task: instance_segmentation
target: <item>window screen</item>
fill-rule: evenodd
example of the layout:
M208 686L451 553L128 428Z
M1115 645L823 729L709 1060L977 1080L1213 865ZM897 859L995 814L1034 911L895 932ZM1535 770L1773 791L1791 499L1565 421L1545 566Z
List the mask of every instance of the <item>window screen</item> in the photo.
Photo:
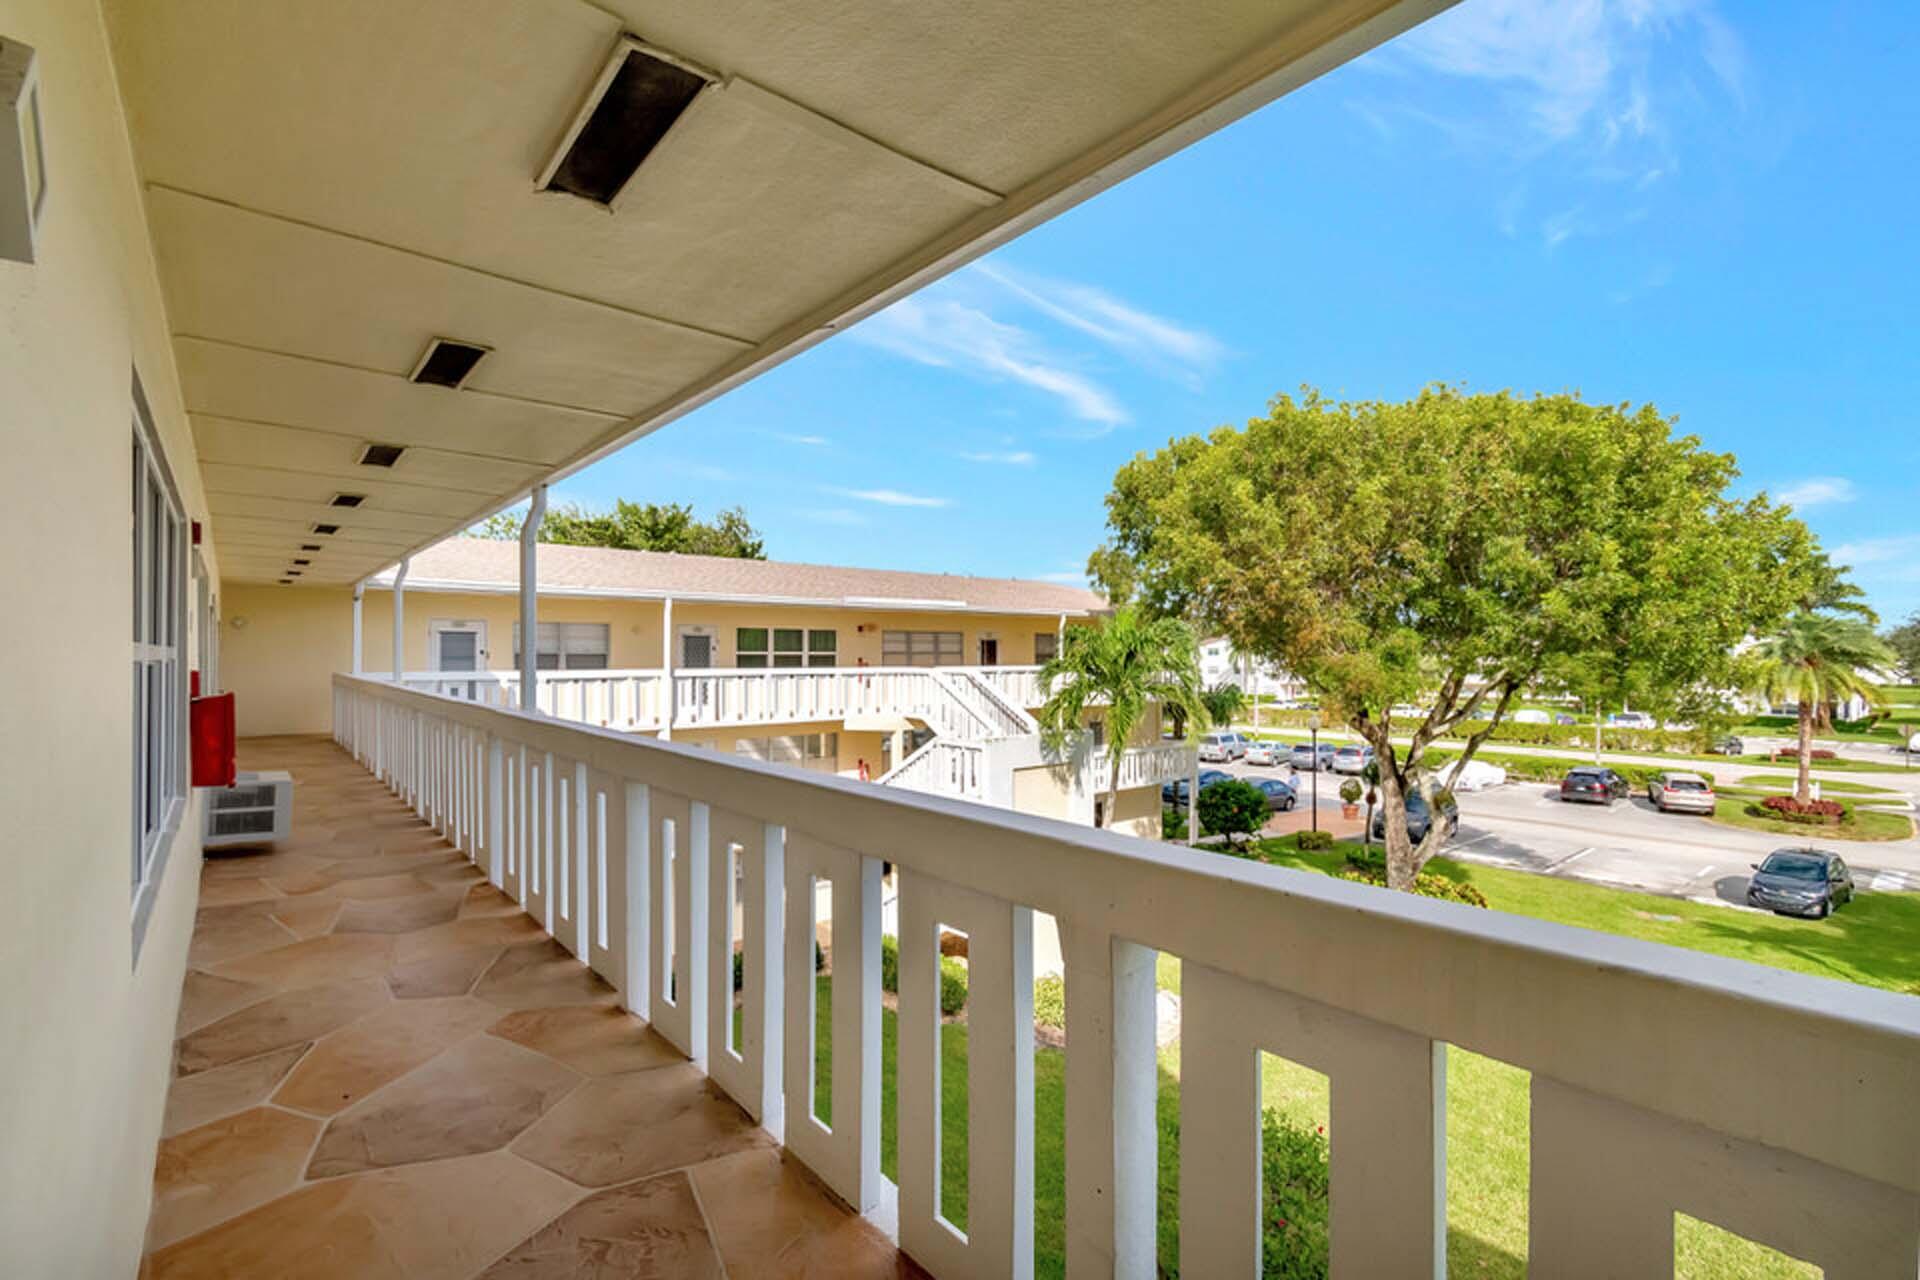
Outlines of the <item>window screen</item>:
M832 667L837 665L837 631L828 629L744 627L736 629L735 646L735 666L742 668L767 668Z
M596 670L609 668L610 638L610 623L544 623L537 624L536 668L542 670ZM514 663L517 670L521 661L521 642L520 627L516 622L513 635Z
M144 400L136 384L131 459L131 548L133 596L131 604L133 743L131 813L131 891L135 906L136 955L169 838L179 819L187 788L185 753L187 690L185 655L188 576L186 522L165 463L155 447L153 434L144 414Z
M1054 659L1058 652L1058 635L1054 631L1034 634L1034 659L1036 663L1043 664Z
M738 739L735 745L735 752L748 758L821 772L837 772L838 746L836 733L815 733Z

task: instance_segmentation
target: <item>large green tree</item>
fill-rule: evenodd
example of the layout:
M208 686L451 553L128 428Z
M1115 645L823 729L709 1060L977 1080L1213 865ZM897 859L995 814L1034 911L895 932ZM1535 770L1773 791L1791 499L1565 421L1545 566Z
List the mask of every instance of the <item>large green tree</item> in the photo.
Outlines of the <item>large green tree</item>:
M1545 677L1579 677L1582 663L1601 666L1588 686L1603 690L1629 682L1653 695L1728 683L1734 645L1777 624L1811 585L1810 535L1789 513L1762 496L1739 502L1726 492L1738 472L1731 456L1708 452L1651 407L1589 405L1576 396L1473 395L1438 386L1405 403L1331 401L1314 392L1275 399L1266 418L1179 441L1122 467L1107 502L1111 538L1090 571L1124 559L1143 607L1218 628L1239 650L1278 662L1319 689L1328 713L1349 724L1376 750L1390 885L1407 889L1442 837L1438 822L1416 848L1406 832L1406 796L1419 790L1431 803L1437 784L1424 759L1437 738L1464 735L1464 759L1472 759L1519 692ZM1418 718L1394 718L1389 708L1426 696L1430 709Z
M1858 617L1841 618L1801 611L1753 646L1747 654L1750 687L1771 702L1794 700L1798 708L1796 800L1811 800L1810 770L1814 721L1830 704L1859 696L1874 705L1880 693L1872 673L1891 669L1898 661L1897 653Z
M1087 714L1095 711L1103 721L1108 744L1107 815L1116 812L1122 754L1153 704L1179 709L1190 721L1206 715L1198 667L1198 643L1191 628L1174 617L1147 618L1132 607L1123 606L1093 626L1067 628L1059 653L1042 666L1038 679L1049 694L1038 715L1044 745L1053 753L1064 753L1085 730Z
M1916 613L1903 624L1888 631L1883 638L1898 657L1901 670L1907 680L1920 683L1920 613Z
M619 499L610 511L593 511L576 504L564 504L546 512L537 537L543 542L750 559L766 559L763 540L738 506L721 511L711 522L695 519L690 505L642 503ZM519 538L524 519L524 514L511 510L491 516L475 530L482 537L506 540Z

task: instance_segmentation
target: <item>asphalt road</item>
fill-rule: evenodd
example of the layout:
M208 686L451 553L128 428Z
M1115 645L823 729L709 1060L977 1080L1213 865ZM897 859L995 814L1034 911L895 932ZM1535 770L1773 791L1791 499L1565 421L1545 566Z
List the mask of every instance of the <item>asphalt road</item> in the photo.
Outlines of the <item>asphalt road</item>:
M1460 795L1461 826L1445 853L1456 859L1745 908L1745 890L1750 867L1772 850L1794 843L1790 837L1727 827L1697 816L1659 813L1642 796L1607 807L1561 802L1554 786L1537 783L1512 783L1492 790ZM1890 842L1829 841L1821 844L1846 859L1861 891L1920 890L1920 838ZM1291 777L1304 804L1311 793L1312 774L1293 775L1285 765L1271 769L1238 763L1202 766L1250 777ZM1337 810L1340 775L1324 772L1320 778L1320 807ZM1894 775L1882 775L1875 780L1886 786Z

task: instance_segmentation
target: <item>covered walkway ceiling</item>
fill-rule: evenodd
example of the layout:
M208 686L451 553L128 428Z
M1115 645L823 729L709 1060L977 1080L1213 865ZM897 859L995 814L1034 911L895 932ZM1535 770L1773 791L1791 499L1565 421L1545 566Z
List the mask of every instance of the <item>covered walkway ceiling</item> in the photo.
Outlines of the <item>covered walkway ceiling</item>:
M1425 18L1450 0L1243 0L1202 6L1150 0L980 0L962 5L890 0L173 0L105 2L225 578L275 581L302 558L301 583L349 583L616 449L958 265ZM608 206L539 186L626 33L711 78ZM411 377L436 335L488 349L459 389L415 383ZM362 462L370 443L405 447L391 468Z

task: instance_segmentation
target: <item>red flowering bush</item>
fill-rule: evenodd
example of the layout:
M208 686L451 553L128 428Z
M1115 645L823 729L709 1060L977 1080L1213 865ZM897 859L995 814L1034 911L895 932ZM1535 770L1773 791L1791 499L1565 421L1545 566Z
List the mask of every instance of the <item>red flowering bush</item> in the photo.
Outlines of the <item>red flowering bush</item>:
M1811 800L1802 802L1791 796L1772 796L1761 800L1761 808L1767 816L1794 822L1812 824L1834 824L1846 820L1847 808L1839 802L1828 800Z

